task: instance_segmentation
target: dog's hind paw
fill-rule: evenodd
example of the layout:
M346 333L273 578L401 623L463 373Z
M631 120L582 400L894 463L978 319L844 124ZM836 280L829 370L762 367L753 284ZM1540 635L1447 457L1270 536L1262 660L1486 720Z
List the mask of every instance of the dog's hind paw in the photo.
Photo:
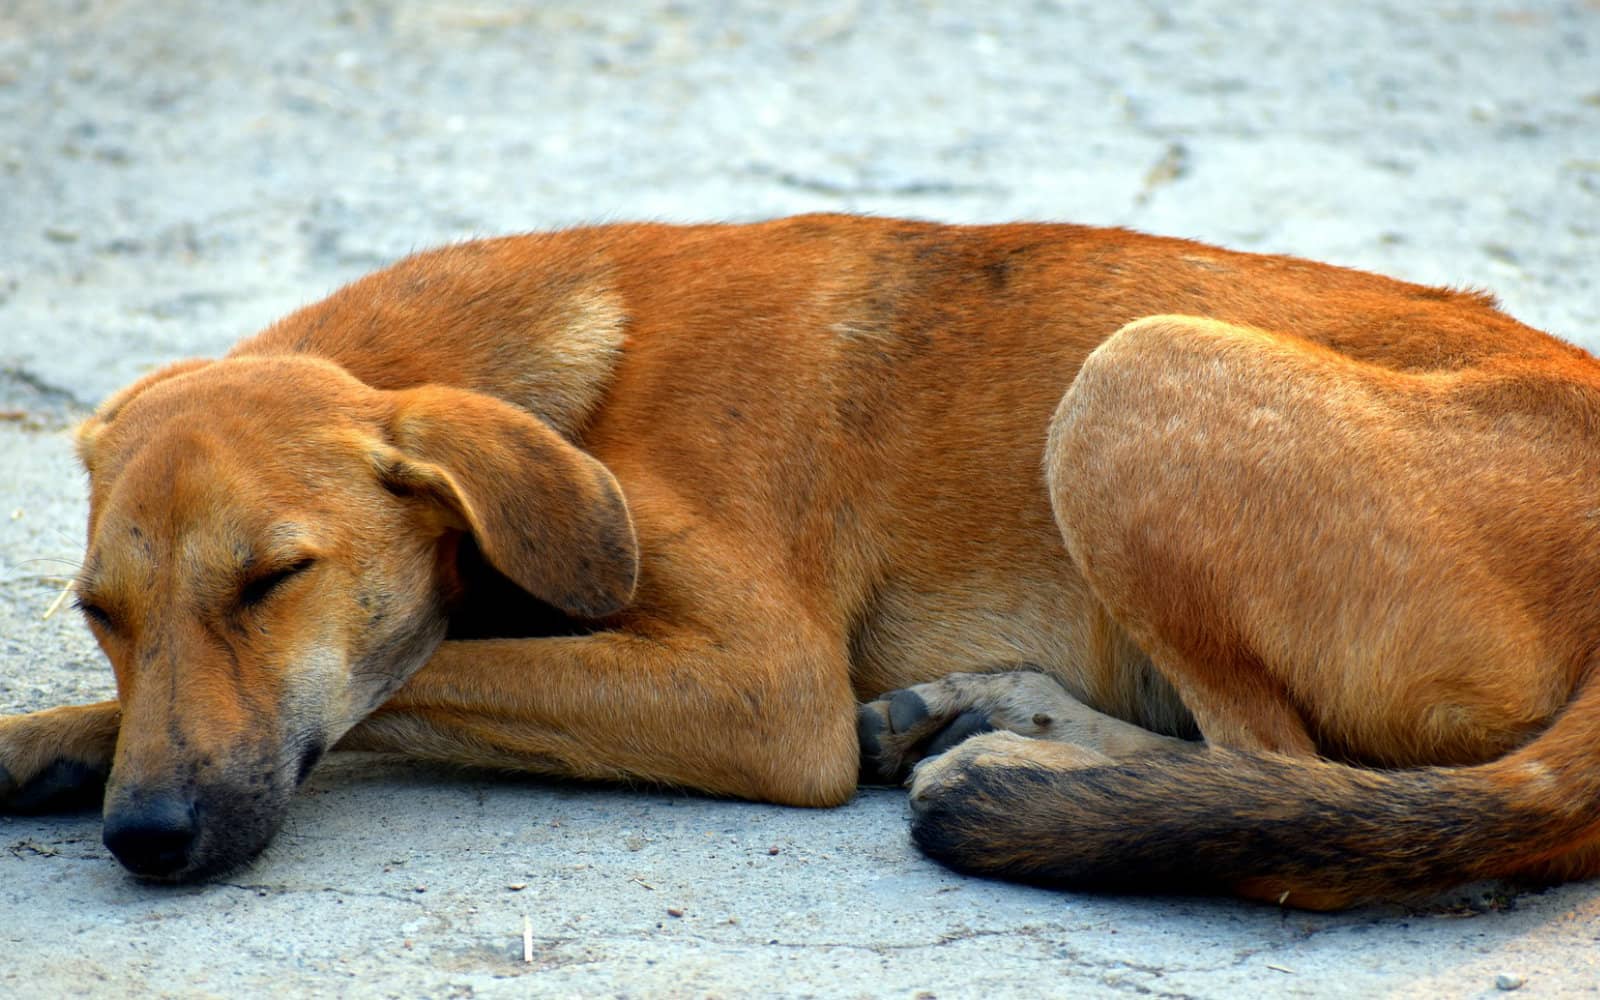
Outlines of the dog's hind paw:
M1030 669L986 674L959 673L932 682L888 693L858 709L858 728L861 750L860 782L867 784L899 784L918 762L965 744L968 738L994 729L1054 744L1073 744L1105 759L1124 760L1157 750L1190 749L1201 745L1162 735L1099 712L1078 700L1051 676ZM1044 753L1037 747L1029 753Z
M858 734L861 750L860 782L867 784L899 784L919 760L939 755L978 734L1001 730L1029 737L1051 737L1060 720L1073 711L1090 712L1047 675L1032 671L1014 671L990 674L957 673L933 682L891 692L858 707Z

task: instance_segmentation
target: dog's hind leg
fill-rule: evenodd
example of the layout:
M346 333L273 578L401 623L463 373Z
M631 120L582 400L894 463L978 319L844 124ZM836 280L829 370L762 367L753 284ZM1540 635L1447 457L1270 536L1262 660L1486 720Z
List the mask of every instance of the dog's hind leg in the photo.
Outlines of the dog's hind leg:
M99 805L109 772L120 723L120 708L115 700L87 705L61 707L22 715L0 717L0 813L34 813L69 810Z
M1386 509L1374 513L1371 454L1384 454L1385 410L1363 398L1373 377L1347 358L1294 338L1198 318L1166 316L1132 322L1090 354L1052 420L1045 461L1053 509L1072 558L1097 597L1176 691L1209 744L1311 757L1317 750L1304 706L1309 691L1340 692L1342 658L1353 648L1378 648L1390 629L1371 578L1387 537L1406 530Z
M1419 374L1386 368L1299 337L1192 317L1164 316L1132 322L1090 354L1052 419L1045 459L1050 498L1067 550L1092 591L1178 693L1208 744L1309 757L1317 752L1393 766L1482 762L1510 750L1544 725L1569 694L1591 645L1574 613L1550 611L1568 601L1585 608L1592 496L1577 484L1592 434L1587 370L1504 362L1460 368L1475 347L1440 338L1439 357L1456 357L1443 369Z

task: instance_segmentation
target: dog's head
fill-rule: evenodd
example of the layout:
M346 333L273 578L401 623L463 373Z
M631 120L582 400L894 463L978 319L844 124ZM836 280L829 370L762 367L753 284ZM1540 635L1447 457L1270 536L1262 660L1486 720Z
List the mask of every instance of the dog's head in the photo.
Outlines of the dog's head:
M639 555L619 485L604 467L529 413L486 395L432 385L393 392L372 389L333 364L300 355L182 363L146 378L107 402L79 431L78 448L91 480L87 555L77 588L80 607L115 671L123 718L105 803L105 843L128 869L151 878L193 879L233 868L260 852L276 829L290 795L323 752L423 665L446 633L452 603L461 596L461 552L467 548L531 596L581 620L601 617L620 609L633 594Z

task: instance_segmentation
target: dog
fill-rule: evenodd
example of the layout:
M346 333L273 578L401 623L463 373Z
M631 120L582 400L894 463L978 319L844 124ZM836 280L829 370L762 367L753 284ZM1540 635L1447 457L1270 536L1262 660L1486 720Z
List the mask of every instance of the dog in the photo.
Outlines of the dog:
M911 782L914 840L932 856L966 871L1078 888L1209 891L1321 909L1487 877L1557 880L1600 872L1600 446L1600 365L1584 351L1512 320L1485 293L1429 288L1322 264L1113 230L1040 223L966 227L819 214L749 225L616 225L464 243L414 255L278 322L217 361L182 361L107 400L76 434L91 486L87 549L76 600L116 674L117 700L0 719L0 809L34 812L104 798L104 843L129 871L152 880L199 880L245 864L268 844L293 793L328 748L399 752L436 760L589 779L639 780L800 807L843 804L860 782Z

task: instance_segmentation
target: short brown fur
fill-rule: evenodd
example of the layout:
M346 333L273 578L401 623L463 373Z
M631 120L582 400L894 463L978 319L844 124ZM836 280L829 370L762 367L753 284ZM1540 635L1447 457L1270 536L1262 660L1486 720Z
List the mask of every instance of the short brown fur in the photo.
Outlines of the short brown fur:
M1501 874L1584 878L1599 869L1600 688L1590 681L1599 625L1600 366L1586 353L1512 320L1482 294L1427 288L1324 265L1118 231L1059 225L960 226L816 215L748 226L621 225L469 243L413 256L281 321L216 362L189 362L145 379L108 402L78 435L92 483L89 546L78 594L118 677L118 701L0 720L0 807L63 760L109 775L107 825L161 796L205 814L183 867L154 874L191 879L241 863L266 844L293 789L325 746L395 750L448 761L602 779L635 778L799 806L843 803L858 779L856 701L957 673L1031 664L1089 708L1170 736L1198 728L1210 747L1113 756L979 739L918 777L919 839L955 864L1022 877L1131 887L1185 858L1208 857L1204 886L1315 906ZM488 621L487 638L457 639L465 608ZM1004 798L1013 769L1048 795ZM1453 828L1426 817L1448 800ZM1396 858L1435 857L1409 874Z

